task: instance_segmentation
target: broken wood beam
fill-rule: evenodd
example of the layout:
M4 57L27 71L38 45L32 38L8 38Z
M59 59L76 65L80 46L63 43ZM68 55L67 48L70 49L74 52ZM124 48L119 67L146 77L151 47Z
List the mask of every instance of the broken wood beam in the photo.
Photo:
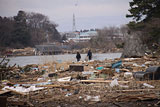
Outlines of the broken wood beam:
M36 87L42 87L55 88L63 88L69 89L73 88L71 89L75 88L69 85L41 85Z
M3 90L5 91L1 90L0 91L0 95L11 92L10 90Z
M16 91L8 88L5 89L12 91L10 92L12 92L16 94L19 94L24 96L28 94L27 93L21 92Z
M86 83L109 83L113 81L114 80L82 80L79 82ZM129 83L129 81L118 81L118 83Z
M137 100L141 101L150 100L158 99L158 96L157 95L153 93L148 93L150 94L144 94L132 95L120 96L122 95L115 97L111 98L114 99L116 99L116 101L126 101L124 102L129 101L139 101Z
M23 107L27 106L27 102L21 101L7 101L8 105L10 105L14 106L12 105L17 106L23 106Z
M118 92L135 92L148 91L160 91L160 88L156 88L158 89L137 89L125 90L115 90Z

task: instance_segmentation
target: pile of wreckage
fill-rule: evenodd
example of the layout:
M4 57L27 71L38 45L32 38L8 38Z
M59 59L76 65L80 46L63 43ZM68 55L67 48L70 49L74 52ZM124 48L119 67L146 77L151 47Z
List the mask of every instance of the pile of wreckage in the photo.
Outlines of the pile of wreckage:
M0 63L0 80L1 78L0 87L0 104L4 106L4 107L8 106L13 107L20 106L24 106L28 107L33 106L59 106L57 107L65 106L63 107L72 106L76 106L80 107L87 106L116 106L120 107L125 105L126 106L159 106L160 104L160 58L154 57L145 56L141 58L127 58L107 59L103 61L96 61L64 62L59 63L55 62L49 63L42 65L29 65L22 67L18 67L14 66L10 67L5 64Z

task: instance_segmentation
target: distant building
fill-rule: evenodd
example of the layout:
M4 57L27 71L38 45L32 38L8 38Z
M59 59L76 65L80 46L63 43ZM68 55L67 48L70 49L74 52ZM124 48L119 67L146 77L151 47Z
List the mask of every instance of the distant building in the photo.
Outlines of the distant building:
M68 33L67 32L66 36L69 41L71 40L75 42L85 42L89 41L92 37L96 37L97 35L97 31L88 31L84 32L76 32L72 33L74 32Z
M98 36L97 31L88 31L86 32L80 32L79 38L79 42L86 42L90 40L92 38L97 36L97 34Z

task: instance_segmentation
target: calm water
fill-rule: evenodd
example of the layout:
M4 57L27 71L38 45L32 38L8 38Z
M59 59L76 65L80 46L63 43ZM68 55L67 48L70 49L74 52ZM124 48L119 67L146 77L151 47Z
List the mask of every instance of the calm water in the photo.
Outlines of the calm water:
M12 65L16 64L15 63L20 66L24 66L28 64L41 64L52 61L62 62L65 61L76 61L76 54L66 54L62 55L55 55L51 56L53 55L47 56L27 56L11 57L9 58L10 60L9 64ZM93 53L93 60L101 60L110 59L119 58L121 55L121 53L113 53L97 54ZM81 60L84 60L85 59L87 55L85 54L81 54ZM2 60L1 57L0 60Z

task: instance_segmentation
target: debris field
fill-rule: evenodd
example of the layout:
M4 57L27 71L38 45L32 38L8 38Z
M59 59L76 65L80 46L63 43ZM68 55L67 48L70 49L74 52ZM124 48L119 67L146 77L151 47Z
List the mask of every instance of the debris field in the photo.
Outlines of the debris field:
M51 62L41 65L27 65L23 67L15 66L8 66L8 62L5 57L0 63L0 103L5 107L26 107L62 107L87 107L91 106L96 107L126 107L130 106L133 107L140 106L144 107L149 106L160 106L160 69L160 57L145 56L140 58L126 58L106 59L103 61L94 60L89 61L69 62L63 62L59 63L55 62Z

